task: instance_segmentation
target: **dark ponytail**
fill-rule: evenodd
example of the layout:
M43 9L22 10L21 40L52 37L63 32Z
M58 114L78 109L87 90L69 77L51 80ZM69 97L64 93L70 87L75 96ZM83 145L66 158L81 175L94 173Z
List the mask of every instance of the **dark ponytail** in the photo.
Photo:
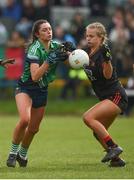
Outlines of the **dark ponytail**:
M44 19L40 19L36 21L35 21L32 28L31 37L27 45L26 49L28 49L31 44L36 40L38 39L38 36L37 38L36 33L38 33L40 28L40 25L44 23L50 23L46 20Z

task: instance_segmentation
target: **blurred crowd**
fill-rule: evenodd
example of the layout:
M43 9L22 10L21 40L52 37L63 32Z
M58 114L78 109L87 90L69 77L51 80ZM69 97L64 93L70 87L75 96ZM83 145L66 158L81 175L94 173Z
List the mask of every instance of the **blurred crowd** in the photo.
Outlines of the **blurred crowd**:
M103 23L106 27L108 34L109 43L112 49L114 61L117 67L118 77L132 77L132 65L134 62L134 0L120 0L116 1L110 0L2 0L0 3L0 48L25 48L25 44L27 43L30 36L32 25L34 21L42 18L46 19L52 24L54 32L54 39L59 42L68 41L75 43L78 48L83 48L86 46L86 42L84 38L85 27L92 21L99 21ZM85 78L82 74L79 78L78 75L79 73L70 72L70 68L66 65L61 64L57 71L58 77L70 82L70 79L80 80ZM60 13L60 22L59 20L55 22L54 21L55 14L53 14L58 6L60 11L66 9L69 15L61 17L63 16ZM69 12L73 12L71 15L71 19L67 18L70 16ZM63 90L62 95L64 98L65 94ZM74 85L72 85L72 89L74 89ZM83 10L84 14L80 11Z

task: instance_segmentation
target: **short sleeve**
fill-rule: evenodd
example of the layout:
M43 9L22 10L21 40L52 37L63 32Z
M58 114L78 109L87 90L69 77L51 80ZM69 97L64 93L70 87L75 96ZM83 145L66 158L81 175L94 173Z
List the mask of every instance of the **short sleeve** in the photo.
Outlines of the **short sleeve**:
M109 45L103 45L101 50L102 50L103 61L111 61L112 59L111 51L109 47L107 46Z
M29 63L35 63L39 64L40 56L39 49L34 47L34 45L31 49L30 47L27 53L27 59Z

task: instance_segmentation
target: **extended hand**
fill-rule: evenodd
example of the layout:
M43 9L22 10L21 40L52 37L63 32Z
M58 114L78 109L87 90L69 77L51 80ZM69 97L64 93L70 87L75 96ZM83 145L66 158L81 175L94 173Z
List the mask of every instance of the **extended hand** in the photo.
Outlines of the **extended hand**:
M53 51L50 51L46 60L48 63L49 64L56 64L56 63L65 61L68 57L68 56L66 52L62 52L61 49L57 49Z
M8 64L14 64L15 60L16 59L10 58L12 59L0 59L0 65L4 67L7 67Z

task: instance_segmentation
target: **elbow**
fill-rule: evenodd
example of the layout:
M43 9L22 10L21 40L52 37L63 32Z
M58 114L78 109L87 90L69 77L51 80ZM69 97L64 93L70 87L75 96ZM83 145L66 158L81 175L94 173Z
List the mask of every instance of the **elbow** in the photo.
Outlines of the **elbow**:
M111 79L112 75L112 72L111 74L107 73L109 74L104 74L105 79L108 79L106 80Z
M111 79L111 76L108 76L104 78L108 79L107 80Z
M103 69L103 74L106 79L111 79L113 72L113 68L111 64L112 63L107 63L109 64L104 64Z
M113 73L113 69L106 69L108 70L104 70L103 73L104 77L107 79L111 79Z
M36 76L32 76L32 80L33 82L37 82L39 80Z

